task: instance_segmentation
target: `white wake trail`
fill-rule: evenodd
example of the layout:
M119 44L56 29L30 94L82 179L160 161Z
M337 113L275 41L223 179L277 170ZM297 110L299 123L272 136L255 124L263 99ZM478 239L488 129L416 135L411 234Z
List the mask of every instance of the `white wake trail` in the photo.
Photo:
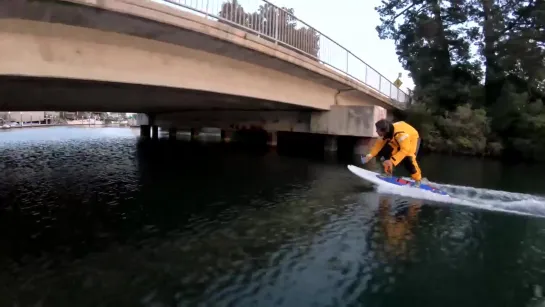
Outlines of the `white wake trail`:
M478 188L429 182L432 185L448 193L451 197L447 197L422 190L414 188L410 188L386 184L375 186L378 193L397 195L412 198L433 201L433 202L458 205L480 209L524 215L545 217L545 198L534 195Z

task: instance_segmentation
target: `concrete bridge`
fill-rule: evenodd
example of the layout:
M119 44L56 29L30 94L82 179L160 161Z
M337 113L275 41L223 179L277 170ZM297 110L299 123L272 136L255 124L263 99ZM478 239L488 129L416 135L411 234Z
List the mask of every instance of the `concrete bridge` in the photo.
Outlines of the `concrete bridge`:
M140 123L172 129L195 128L210 126L229 129L252 126L267 130L366 137L375 137L373 122L387 116L388 111L404 107L409 99L407 95L351 53L324 35L268 2L263 2L260 13L245 13L242 1L225 2L217 7L190 5L191 1L177 5L141 0L10 0L0 8L0 109L6 111L23 111L42 110L135 112L149 114Z

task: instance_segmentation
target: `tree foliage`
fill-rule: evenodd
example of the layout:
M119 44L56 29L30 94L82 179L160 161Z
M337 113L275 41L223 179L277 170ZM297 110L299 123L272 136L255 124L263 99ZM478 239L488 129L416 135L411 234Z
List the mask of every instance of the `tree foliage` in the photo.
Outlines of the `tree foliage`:
M414 101L418 104L409 109L409 118L422 128L426 146L431 150L476 154L497 154L501 152L527 159L545 159L545 142L540 141L545 135L545 114L543 104L545 96L545 1L541 0L384 0L377 9L381 23L377 28L380 38L394 40L398 57L404 68L409 71L415 83Z
M260 6L256 12L249 13L239 4L237 0L223 3L219 15L223 20L219 20L228 23L237 25L244 30L251 30L265 36L263 38L271 40L276 39L281 42L297 51L318 58L320 36L313 28L307 27L297 27L298 22L294 15L294 10L291 8L278 8L270 4L266 3Z

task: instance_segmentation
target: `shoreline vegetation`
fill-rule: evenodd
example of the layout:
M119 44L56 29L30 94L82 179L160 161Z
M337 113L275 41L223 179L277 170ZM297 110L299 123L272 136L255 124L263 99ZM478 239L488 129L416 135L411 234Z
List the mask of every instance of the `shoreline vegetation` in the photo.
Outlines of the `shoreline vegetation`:
M376 9L380 16L380 24L376 29L380 38L394 40L398 57L404 69L408 70L415 84L412 102L408 109L399 113L397 117L415 126L421 135L424 151L460 155L505 158L515 161L545 161L545 2L532 0L511 1L507 0L444 0L385 0Z

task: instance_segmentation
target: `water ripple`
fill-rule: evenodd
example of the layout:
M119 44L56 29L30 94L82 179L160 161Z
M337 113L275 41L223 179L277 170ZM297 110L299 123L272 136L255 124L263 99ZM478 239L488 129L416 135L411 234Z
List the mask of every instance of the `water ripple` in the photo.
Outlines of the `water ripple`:
M43 133L23 131L0 140L0 226L0 270L0 306L378 306L448 306L525 306L542 302L540 289L545 286L545 226L541 220L435 205L402 197L380 195L354 181L343 165L325 164L289 157L243 152L220 146L198 146L177 142L140 142L131 130L55 129L46 138Z

